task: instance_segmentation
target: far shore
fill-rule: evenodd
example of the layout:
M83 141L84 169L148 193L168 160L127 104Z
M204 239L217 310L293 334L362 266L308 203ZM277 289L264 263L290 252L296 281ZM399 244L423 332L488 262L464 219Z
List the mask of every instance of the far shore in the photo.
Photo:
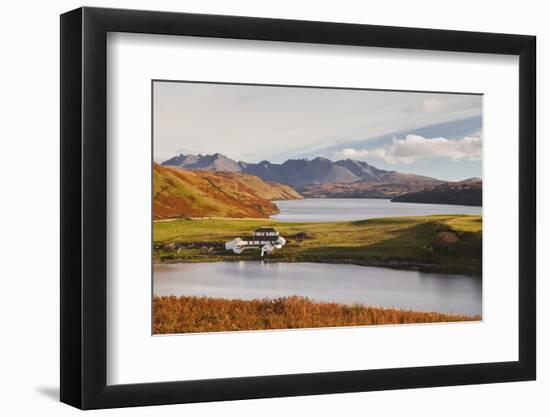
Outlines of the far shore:
M176 218L158 219L153 219L154 223L166 222L182 220L227 220L232 221L230 220L238 221L242 220L261 221L272 221L272 218L264 218L242 217L233 218L229 217L174 217Z

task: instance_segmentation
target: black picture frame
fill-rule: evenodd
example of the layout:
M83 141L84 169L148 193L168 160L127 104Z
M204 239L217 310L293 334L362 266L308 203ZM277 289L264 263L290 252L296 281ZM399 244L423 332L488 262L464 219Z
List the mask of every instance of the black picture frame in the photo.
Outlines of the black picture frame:
M531 36L274 19L83 7L61 15L61 310L61 401L82 409L90 409L322 394L532 380L536 378L536 50L536 38ZM265 376L107 386L107 272L107 180L106 41L108 32L121 32L344 45L516 55L519 59L519 354L518 361L504 362Z

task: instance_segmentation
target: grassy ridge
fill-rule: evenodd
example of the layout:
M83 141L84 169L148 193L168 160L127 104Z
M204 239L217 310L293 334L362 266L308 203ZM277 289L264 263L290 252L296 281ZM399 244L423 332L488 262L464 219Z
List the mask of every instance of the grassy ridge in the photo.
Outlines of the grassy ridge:
M248 260L259 259L258 251L251 250L239 255L223 250L205 252L202 248L181 246L191 242L224 242L239 236L248 235L259 226L275 226L288 241L283 249L274 251L268 258L275 261L347 263L474 274L481 273L482 217L477 215L437 215L431 216L385 218L348 222L289 223L270 220L240 220L221 219L177 220L166 222L155 222L154 227L154 240L158 248L153 252L157 261L202 262L228 260ZM168 249L170 243L180 245L178 249Z
M452 315L432 312L417 312L397 309L369 307L360 305L348 306L335 303L314 302L305 298L295 296L270 300L230 300L218 298L164 296L166 297L155 297L153 301L153 334L247 330L259 330L371 325L449 322L481 320L479 316Z
M261 218L266 218L271 214L278 213L278 207L269 200L282 199L301 199L301 195L287 185L266 182L255 176L240 173L199 171L190 171L154 164L153 171L153 210L155 219L199 217L219 217L238 218L242 217Z

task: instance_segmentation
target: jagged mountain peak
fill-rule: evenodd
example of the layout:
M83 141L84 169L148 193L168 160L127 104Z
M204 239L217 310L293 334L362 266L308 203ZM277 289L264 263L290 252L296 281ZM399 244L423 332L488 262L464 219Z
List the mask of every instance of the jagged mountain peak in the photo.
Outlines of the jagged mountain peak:
M181 154L167 160L162 163L163 166L173 166L179 168L193 170L203 170L229 172L237 172L241 171L241 166L233 160L220 153L209 154L204 155L200 154L196 155L185 155Z
M439 180L408 174L401 174L395 171L388 171L380 169L363 161L348 159L333 161L323 156L319 156L313 159L289 159L282 163L272 163L266 159L258 163L250 163L243 161L235 161L220 153L215 153L210 155L188 155L180 154L162 163L165 166L172 166L183 169L194 170L202 170L228 172L241 172L257 176L264 180L282 183L298 189L312 185L333 184L376 183L389 183L393 184L426 181L435 183Z

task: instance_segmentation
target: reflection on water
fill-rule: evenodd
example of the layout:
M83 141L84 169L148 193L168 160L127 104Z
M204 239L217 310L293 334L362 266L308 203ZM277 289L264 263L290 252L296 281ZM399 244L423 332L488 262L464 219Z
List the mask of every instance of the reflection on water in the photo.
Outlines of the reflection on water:
M336 264L302 263L272 263L239 261L241 262L188 263L154 266L154 295L190 295L216 297L231 299L250 299L273 298L292 295L300 295L319 301L329 301L347 304L359 303L368 305L471 315L482 314L481 278L466 276L406 271L383 268Z
M346 199L322 198L320 199L311 199L275 201L281 213L270 217L279 221L296 222L341 221L359 220L384 217L433 215L438 214L481 214L481 207L434 204L402 203L393 203L387 199Z

